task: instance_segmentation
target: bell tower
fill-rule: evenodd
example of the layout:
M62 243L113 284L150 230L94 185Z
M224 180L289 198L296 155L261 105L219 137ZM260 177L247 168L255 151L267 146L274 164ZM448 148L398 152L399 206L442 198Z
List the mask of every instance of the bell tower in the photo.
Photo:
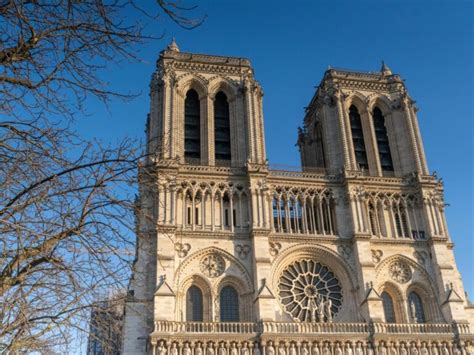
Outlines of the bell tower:
M351 171L363 171L363 175L378 176L392 176L401 177L413 173L424 175L429 174L417 119L415 103L410 97L400 76L393 73L383 62L380 72L373 73L328 69L310 104L307 108L303 128L299 132L298 143L300 150L303 169L326 168L334 172L343 169Z
M152 78L151 85L151 107L147 130L149 146L148 153L161 159L171 159L183 164L195 165L244 167L247 163L264 164L266 160L264 136L262 103L263 91L253 75L249 60L242 58L213 56L180 52L175 40L161 53L157 63L157 69Z

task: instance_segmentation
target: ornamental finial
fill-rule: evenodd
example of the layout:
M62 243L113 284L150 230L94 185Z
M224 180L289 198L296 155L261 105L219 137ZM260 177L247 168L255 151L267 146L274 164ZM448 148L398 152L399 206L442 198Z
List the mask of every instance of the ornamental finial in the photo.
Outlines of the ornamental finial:
M167 47L167 50L175 52L179 52L180 51L178 45L177 46L176 41L174 37L173 37L171 42L170 43Z
M383 60L382 59L382 64L381 71L382 75L386 76L391 75L392 75L392 73L391 69L387 66Z

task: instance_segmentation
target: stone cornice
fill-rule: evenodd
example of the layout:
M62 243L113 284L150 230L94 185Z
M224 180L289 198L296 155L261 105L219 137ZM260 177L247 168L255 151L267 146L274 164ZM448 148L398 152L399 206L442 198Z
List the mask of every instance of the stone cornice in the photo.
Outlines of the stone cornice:
M383 239L381 238L373 237L369 239L372 244L382 244L403 245L424 246L430 245L429 244L429 240L415 240L407 238L393 239L395 238L387 238Z
M188 62L206 64L216 64L230 66L252 67L249 59L241 57L235 57L203 54L185 52L167 51L163 51L160 56L160 58L167 59L171 59L179 61L183 61Z
M310 244L314 243L329 242L332 244L337 244L347 240L337 236L330 236L303 234L292 234L274 233L274 232L269 235L269 239L274 242L275 241L279 241L302 242L306 242Z
M176 232L176 237L191 238L216 239L235 240L249 240L250 236L249 232L239 232L221 231L217 230L213 231L209 230L194 230L196 231L178 229Z

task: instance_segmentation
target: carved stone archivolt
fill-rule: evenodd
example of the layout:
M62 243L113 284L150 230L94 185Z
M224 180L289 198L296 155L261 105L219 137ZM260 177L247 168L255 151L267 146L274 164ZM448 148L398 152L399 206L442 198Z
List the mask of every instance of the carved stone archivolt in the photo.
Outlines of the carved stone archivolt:
M206 256L202 258L200 262L200 266L201 272L207 276L212 278L220 276L224 272L225 268L225 261L223 257L216 253L212 254Z
M410 268L407 264L402 261L395 261L390 265L389 269L389 273L391 278L399 283L406 283L411 279L412 275L411 269Z

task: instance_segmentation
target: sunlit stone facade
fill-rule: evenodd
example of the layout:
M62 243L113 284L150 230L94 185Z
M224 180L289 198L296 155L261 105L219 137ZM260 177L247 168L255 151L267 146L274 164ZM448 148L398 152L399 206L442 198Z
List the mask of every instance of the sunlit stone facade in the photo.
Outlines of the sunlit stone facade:
M173 42L161 54L151 81L151 107L146 129L149 155L140 172L139 212L137 216L138 245L134 273L130 285L125 317L124 354L183 355L453 355L472 353L474 310L466 298L461 277L456 265L444 213L443 186L439 179L429 173L417 121L416 108L401 78L384 65L379 73L370 73L328 69L306 111L297 141L301 154L302 171L272 170L266 159L261 89L248 59L184 53Z

